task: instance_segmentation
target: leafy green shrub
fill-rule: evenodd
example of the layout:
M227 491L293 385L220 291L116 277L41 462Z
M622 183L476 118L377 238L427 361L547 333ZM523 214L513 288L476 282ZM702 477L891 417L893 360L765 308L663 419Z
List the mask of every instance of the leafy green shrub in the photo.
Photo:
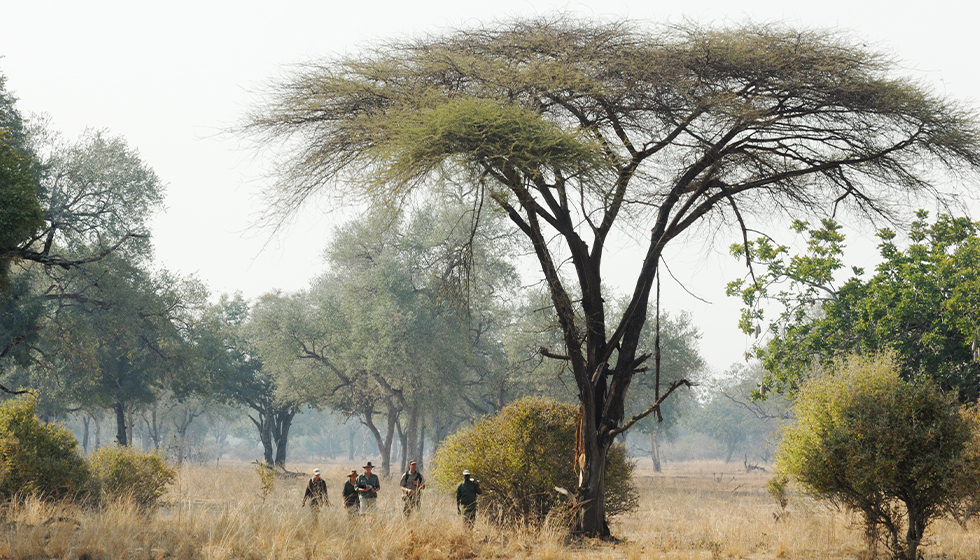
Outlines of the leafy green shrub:
M10 401L0 406L0 498L9 499L16 495L34 495L52 499L75 498L84 492L90 475L87 466L77 450L77 443L70 431L58 424L43 424L36 415L36 399L32 398Z
M573 464L574 460L577 407L538 398L525 398L504 408L496 416L484 418L471 428L458 431L443 442L435 454L432 478L435 485L445 491L452 491L462 480L461 472L468 468L480 482L482 490L481 504L507 518L543 519L557 503L556 486L574 491L578 483ZM634 465L629 459L623 446L617 445L610 451L606 474L606 513L611 516L636 509L638 494L631 481Z
M833 374L815 378L804 385L796 400L797 424L787 429L776 455L777 472L793 477L808 493L833 500L863 515L870 548L882 541L895 557L914 560L928 523L974 496L980 474L980 458L974 451L977 439L977 425L972 416L961 412L953 396L942 394L931 379L923 378L912 383L902 380L895 357L886 355L872 360L858 357L839 364Z
M176 471L168 466L159 455L142 453L130 447L112 446L99 449L90 459L94 485L103 501L110 501L120 499L130 499L139 506L150 507L156 505L166 490L166 486L176 478Z

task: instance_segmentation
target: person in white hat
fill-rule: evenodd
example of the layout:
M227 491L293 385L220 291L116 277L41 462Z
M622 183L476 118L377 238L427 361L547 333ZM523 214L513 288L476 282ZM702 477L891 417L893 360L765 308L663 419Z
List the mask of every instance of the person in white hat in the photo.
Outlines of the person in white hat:
M313 476L308 483L301 507L305 507L307 501L309 500L314 517L318 515L319 510L321 506L329 506L328 493L326 483L321 477L321 470L317 468L313 472Z
M458 485L456 493L457 512L462 515L466 526L472 528L475 523L477 504L477 496L482 493L478 480L473 479L469 470L463 470L463 482Z

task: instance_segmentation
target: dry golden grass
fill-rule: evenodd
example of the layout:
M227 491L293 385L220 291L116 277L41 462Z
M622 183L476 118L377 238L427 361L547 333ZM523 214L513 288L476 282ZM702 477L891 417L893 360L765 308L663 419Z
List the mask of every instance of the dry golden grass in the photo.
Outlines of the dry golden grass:
M739 466L705 462L671 465L660 475L639 468L637 477L642 493L640 512L616 521L611 529L622 540L612 543L570 539L564 531L516 526L501 528L479 521L473 532L463 527L450 497L428 492L421 514L406 522L393 482L384 482L377 514L373 519L350 521L338 505L346 468L325 468L332 503L315 523L309 510L299 508L306 478L280 478L273 493L263 500L257 474L247 466L185 469L169 496L169 505L149 515L123 503L97 511L66 505L53 505L34 500L6 507L0 531L0 558L27 559L50 558L81 559L284 559L456 559L483 558L557 560L566 558L695 560L721 558L770 559L860 559L865 553L859 519L807 499L795 498L778 521L776 504L764 491L767 474L744 474ZM943 520L931 527L925 558L968 559L980 557L980 539L974 523L967 532L953 522Z

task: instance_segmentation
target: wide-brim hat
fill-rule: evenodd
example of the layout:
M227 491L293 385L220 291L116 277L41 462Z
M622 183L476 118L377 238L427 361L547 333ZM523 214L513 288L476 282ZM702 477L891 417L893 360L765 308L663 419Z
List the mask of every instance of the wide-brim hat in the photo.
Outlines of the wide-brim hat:
M471 474L472 473L468 470L464 470L462 474L465 476L470 476Z
M356 470L351 470L349 474L348 473L348 477L353 476L357 476L357 474L358 474Z
M313 472L314 475L319 475L321 474L321 470L317 468L318 469L314 469Z
M372 462L368 461L367 464L362 467L363 468L374 468L374 464L373 466Z

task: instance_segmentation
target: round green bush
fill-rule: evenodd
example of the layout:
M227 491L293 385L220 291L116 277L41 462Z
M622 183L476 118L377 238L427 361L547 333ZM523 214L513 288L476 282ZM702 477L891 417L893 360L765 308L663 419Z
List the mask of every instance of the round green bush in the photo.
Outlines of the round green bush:
M89 476L88 466L77 450L77 443L71 432L59 424L43 424L36 415L36 399L32 398L9 401L0 406L0 498L9 499L15 496L34 495L49 499L75 498L84 493Z
M176 471L168 466L163 458L155 454L144 454L130 447L112 446L99 449L89 460L94 485L103 501L126 499L145 507L155 506L166 491L166 486L176 478Z
M445 440L436 451L432 479L435 485L445 491L452 491L462 480L462 471L467 468L480 483L483 493L480 499L481 506L510 519L541 520L560 502L555 487L561 487L573 492L577 486L577 475L574 470L574 460L577 407L540 398L525 398L502 409L496 416L484 418L469 429L460 430ZM614 445L609 454L606 472L606 512L610 517L636 508L639 496L631 481L634 464L628 457L623 445Z

